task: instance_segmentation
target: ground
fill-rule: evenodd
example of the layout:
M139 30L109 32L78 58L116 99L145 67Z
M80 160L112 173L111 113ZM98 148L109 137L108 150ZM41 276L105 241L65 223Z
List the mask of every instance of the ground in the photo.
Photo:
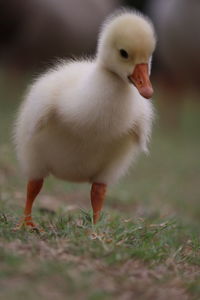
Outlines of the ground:
M183 108L179 128L162 129L162 121L157 118L149 156L142 155L129 174L117 185L110 187L100 222L96 226L92 225L89 195L89 185L70 184L49 177L34 207L34 219L44 230L43 234L24 230L14 233L13 228L20 218L23 209L26 183L20 172L16 161L14 149L11 139L11 129L23 86L17 85L2 92L0 116L0 298L9 300L14 299L56 299L87 299L92 300L111 299L164 300L169 298L177 300L200 299L200 192L199 183L200 165L199 158L200 148L199 131L200 125L199 114L200 108L198 104L187 100ZM2 79L2 91L5 84Z

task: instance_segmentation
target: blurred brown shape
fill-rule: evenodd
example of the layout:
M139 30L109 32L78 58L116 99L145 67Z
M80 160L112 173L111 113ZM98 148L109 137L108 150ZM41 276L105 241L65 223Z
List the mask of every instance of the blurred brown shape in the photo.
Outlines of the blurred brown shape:
M153 0L150 2L149 9L150 15L154 22L158 36L158 44L156 61L157 63L157 68L155 74L158 84L161 88L160 98L163 98L164 103L166 99L166 105L164 105L164 110L169 112L168 113L167 117L169 124L171 120L174 126L178 119L178 112L181 108L182 101L188 91L193 92L200 92L200 36L199 32L200 24L200 0Z
M112 0L56 0L0 0L0 9L1 13L0 24L0 63L11 68L22 69L37 68L49 63L53 59L58 58L75 56L93 53L97 40L97 35L99 27L106 15L112 12L117 6L120 1Z

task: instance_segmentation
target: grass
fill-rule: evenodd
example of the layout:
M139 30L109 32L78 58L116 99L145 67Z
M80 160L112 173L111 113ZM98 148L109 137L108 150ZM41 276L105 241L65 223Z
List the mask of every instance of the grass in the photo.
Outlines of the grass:
M12 144L10 140L12 124L23 86L20 82L22 88L14 88L10 91L2 88L2 98L6 100L2 102L0 113L0 248L0 299L36 299L40 297L44 299L87 299L91 300L112 299L169 299L200 299L200 193L199 184L200 164L198 160L200 151L199 128L199 105L187 101L183 109L181 121L179 129L166 132L161 128L162 120L157 120L151 147L151 153L149 157L142 156L128 176L117 185L110 187L101 220L96 226L92 225L89 195L89 185L70 184L50 178L45 182L45 186L34 207L34 220L46 231L42 234L24 230L14 233L13 228L21 216L24 203L25 181L19 172Z

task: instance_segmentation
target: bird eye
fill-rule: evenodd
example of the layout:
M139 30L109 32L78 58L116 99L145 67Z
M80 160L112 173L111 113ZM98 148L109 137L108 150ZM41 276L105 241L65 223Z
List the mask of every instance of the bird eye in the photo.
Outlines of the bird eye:
M121 49L119 50L121 57L122 55L122 57L127 59L128 58L128 54L127 51L123 50L125 49Z

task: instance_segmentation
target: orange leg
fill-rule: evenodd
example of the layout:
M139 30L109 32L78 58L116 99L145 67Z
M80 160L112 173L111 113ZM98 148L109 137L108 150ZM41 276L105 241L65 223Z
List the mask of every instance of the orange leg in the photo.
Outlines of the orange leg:
M43 183L43 179L38 179L40 180L32 180L28 182L27 189L27 194L26 203L24 211L24 216L21 222L17 225L16 230L21 228L22 227L37 228L37 226L33 223L32 218L31 216L33 203L36 197L39 193L42 187Z
M98 183L94 183L92 184L91 193L91 202L93 210L93 220L94 224L96 224L100 216L100 214L103 204L105 196L106 190L106 184Z

